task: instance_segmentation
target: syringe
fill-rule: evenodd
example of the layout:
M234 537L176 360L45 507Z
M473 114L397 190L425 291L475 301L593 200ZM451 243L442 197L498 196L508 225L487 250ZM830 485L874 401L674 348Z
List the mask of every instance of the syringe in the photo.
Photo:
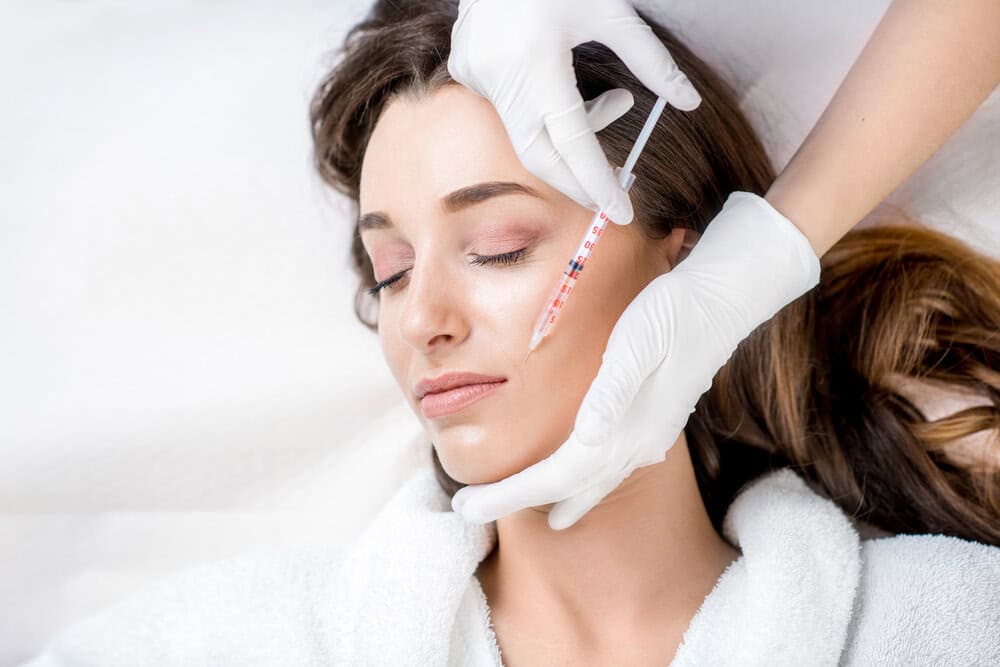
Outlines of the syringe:
M536 321L525 362L531 353L552 330L587 261L605 229L609 219L604 211L600 210L593 218L573 257L570 261L559 282ZM632 171L642 150L666 105L666 99L660 96L655 103L629 154L623 167L616 167L614 171L624 190L628 192L635 180Z

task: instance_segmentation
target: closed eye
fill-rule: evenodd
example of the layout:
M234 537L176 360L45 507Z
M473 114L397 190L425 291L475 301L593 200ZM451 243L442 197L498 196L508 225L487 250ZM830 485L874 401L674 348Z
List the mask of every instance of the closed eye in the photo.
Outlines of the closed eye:
M473 264L482 265L494 264L507 265L515 263L521 259L527 252L527 247L510 252L491 256L477 255L471 260ZM375 295L384 288L391 288L391 286L405 275L406 270L377 283L373 288L366 290L369 295Z

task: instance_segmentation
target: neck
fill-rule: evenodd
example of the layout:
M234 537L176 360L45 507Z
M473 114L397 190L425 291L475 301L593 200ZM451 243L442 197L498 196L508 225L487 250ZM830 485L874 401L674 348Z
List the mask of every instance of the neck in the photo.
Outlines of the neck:
M480 566L478 574L492 609L502 607L506 616L513 614L525 622L558 627L581 637L607 636L606 627L648 628L660 623L686 626L725 569L740 553L719 536L706 513L691 463L683 432L662 463L636 469L626 480L572 526L559 532L551 529L546 521L550 505L522 510L497 520L497 547Z

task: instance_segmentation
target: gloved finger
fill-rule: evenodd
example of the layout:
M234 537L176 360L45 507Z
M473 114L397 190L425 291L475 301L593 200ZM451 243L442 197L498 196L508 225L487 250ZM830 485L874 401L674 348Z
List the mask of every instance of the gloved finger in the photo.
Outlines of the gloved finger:
M513 116L497 110L514 149L525 168L536 177L575 201L580 205L595 211L599 208L591 197L586 193L552 144L539 111L537 115Z
M637 372L606 356L597 374L582 401L574 424L574 433L582 445L589 447L597 447L605 444L623 417L638 391L642 381Z
M555 504L547 517L550 528L556 530L563 530L573 525L588 512L599 503L612 491L619 486L628 475L624 472L599 480L586 489Z
M634 104L634 97L629 90L622 88L615 88L607 91L590 100L584 102L588 122L592 132L599 132L629 111Z
M519 157L526 169L534 175L573 200L580 205L596 212L599 208L596 202L586 193L550 141L547 130L543 127L530 143L519 153Z
M670 343L675 337L674 328L677 322L671 291L676 284L676 277L671 271L656 278L643 288L621 315L612 330L597 374L581 403L573 431L584 446L599 446L617 429L647 381L664 361L670 349Z
M532 133L511 126L507 131L515 147L523 146L519 156L526 169L536 176L575 201L579 204L596 212L600 207L583 189L551 142L547 131L543 126L539 131ZM589 124L593 132L598 132L628 112L634 104L634 96L626 89L620 88L607 91L590 100L584 102ZM530 140L516 139L522 136L531 136Z
M591 448L582 448L571 435L552 455L515 474L493 483L466 486L458 491L452 499L452 508L471 523L487 523L522 509L560 501L589 484L595 474L602 469L607 459L606 454Z
M684 111L691 111L700 105L702 98L686 75L679 69L673 57L653 31L638 15L607 22L600 40L616 53L637 79L657 95L664 98L673 106Z
M545 115L544 120L551 142L584 190L602 207L612 222L625 226L632 221L633 211L628 195L620 185L591 127L582 98L562 111Z

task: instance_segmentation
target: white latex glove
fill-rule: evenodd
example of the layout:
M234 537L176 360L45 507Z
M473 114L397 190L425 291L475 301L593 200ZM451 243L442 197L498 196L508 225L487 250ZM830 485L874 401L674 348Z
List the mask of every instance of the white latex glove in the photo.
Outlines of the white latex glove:
M700 96L657 37L626 0L461 0L453 30L448 69L453 79L491 101L503 123L521 161L529 172L593 211L603 208L614 223L627 224L633 219L632 204L617 180L587 118L572 64L572 47L588 41L598 41L613 50L642 84L680 110L692 110L702 102Z
M747 192L732 193L689 255L672 270L652 280L626 308L611 332L600 368L582 402L570 437L552 455L528 468L496 483L468 486L456 492L451 505L471 523L485 523L525 508L556 502L547 519L554 530L571 526L639 467L661 462L680 434L701 395L741 341L786 305L818 284L820 261L803 233L762 198Z

